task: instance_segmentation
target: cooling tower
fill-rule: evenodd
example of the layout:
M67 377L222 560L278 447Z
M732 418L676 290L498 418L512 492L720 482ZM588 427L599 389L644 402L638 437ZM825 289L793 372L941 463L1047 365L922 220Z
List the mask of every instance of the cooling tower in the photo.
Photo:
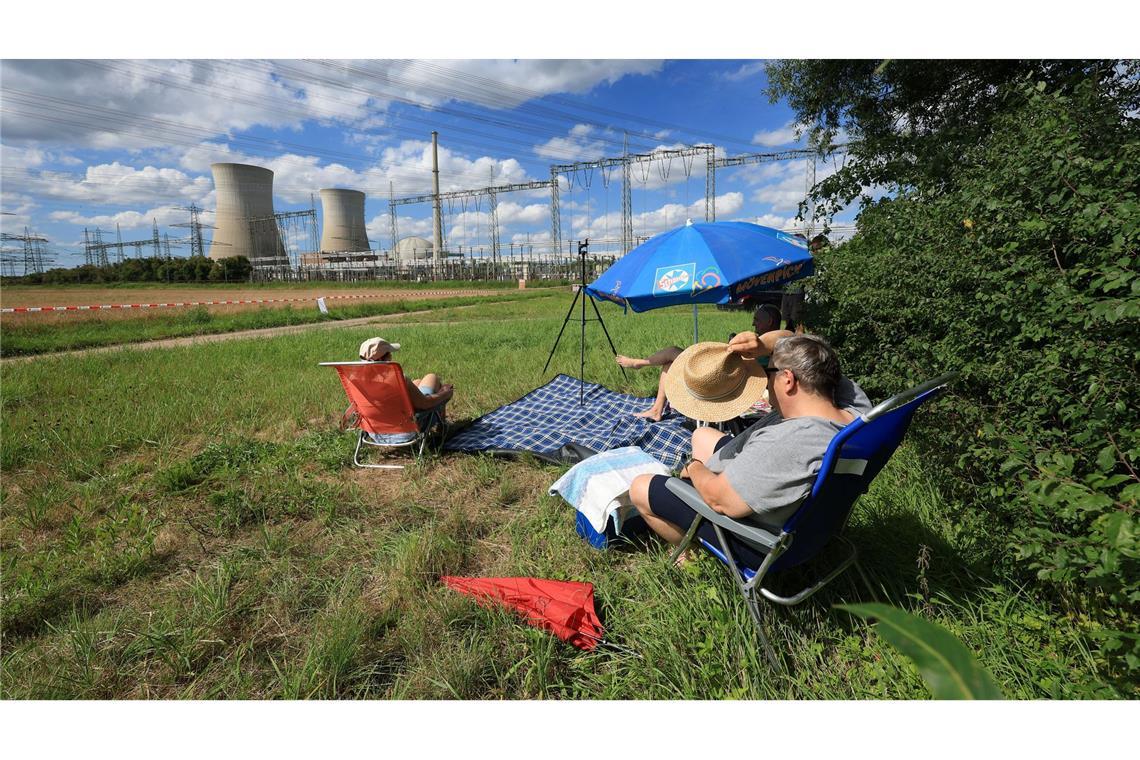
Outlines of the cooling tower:
M274 218L272 185L274 172L262 167L232 163L216 163L211 165L216 191L216 227L209 255L211 259L245 256L258 266L269 264L287 264L288 260Z
M320 250L324 252L358 252L370 250L365 224L364 213L365 194L359 191L344 189L321 189L320 193L323 213L323 223Z

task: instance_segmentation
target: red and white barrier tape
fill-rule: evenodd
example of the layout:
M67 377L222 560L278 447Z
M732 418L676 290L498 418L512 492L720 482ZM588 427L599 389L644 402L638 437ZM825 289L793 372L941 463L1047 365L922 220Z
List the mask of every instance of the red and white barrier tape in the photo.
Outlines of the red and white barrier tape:
M27 307L8 307L0 308L0 313L30 313L68 311L111 310L159 308L165 308L210 305L231 305L300 302L315 302L317 297L307 297L303 298L291 298L244 300L195 301L187 302L147 303L88 305L49 306ZM406 298L424 295L468 295L477 294L481 291L415 291L402 297ZM380 295L338 295L334 296L324 296L325 300L364 299L377 299Z

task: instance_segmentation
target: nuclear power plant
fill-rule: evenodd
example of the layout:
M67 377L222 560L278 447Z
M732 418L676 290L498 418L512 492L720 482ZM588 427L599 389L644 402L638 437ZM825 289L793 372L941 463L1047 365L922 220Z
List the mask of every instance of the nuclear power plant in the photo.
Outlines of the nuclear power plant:
M349 189L321 189L320 193L323 215L323 221L320 248L321 253L352 252L366 252L370 250L365 224L365 193Z
M588 242L592 260L617 259L647 237L635 234L631 185L632 167L645 182L654 166L665 179L672 161L679 160L688 180L695 158L705 158L705 220L716 220L716 168L805 158L813 179L816 153L808 149L716 158L716 147L707 143L550 166L550 179L495 183L493 172L486 186L441 191L438 155L438 133L432 132L431 194L397 197L392 181L388 182L387 221L382 233L374 225L371 236L386 238L373 250L366 223L366 194L350 188L320 188L324 230L318 228L314 192L306 188L289 187L290 195L309 194L309 208L279 212L274 209L273 172L264 167L235 163L211 163L216 195L215 224L203 223L200 216L210 212L191 204L188 223L173 224L191 230L187 238L160 237L155 219L151 238L126 241L116 232L116 241L108 242L99 228L84 232L84 254L87 265L109 265L108 252L116 250L121 261L127 248L153 248L156 256L170 257L171 246L189 246L191 256L201 256L206 243L203 228L212 230L208 257L214 259L246 257L254 280L365 279L463 279L566 278L580 271L576 245ZM604 221L602 236L583 235L582 221L572 217L571 236L586 240L564 238L561 224L560 191L584 193L588 212L593 170L602 171L602 193L608 193L610 174L619 169L622 178L620 238L609 232L608 213L588 226ZM520 223L520 213L538 204L499 206L500 196L511 193L549 194L550 233L516 233L503 240L503 229ZM42 269L32 247L38 239L27 233L22 237L5 234L5 240L24 241L24 270ZM430 226L423 218L402 219L397 210L403 206L431 204ZM16 267L15 248L0 252L0 264L10 272ZM430 229L431 239L400 233L400 224L409 222L423 235ZM575 198L574 209L584 203Z
M287 266L289 262L279 234L273 206L273 171L262 167L233 163L215 163L210 166L214 179L217 203L215 228L208 258L215 259L240 256L248 258L255 266Z
M550 179L493 184L468 189L441 191L438 155L438 133L432 132L432 193L398 198L390 181L388 186L386 239L373 250L366 223L366 194L358 189L320 188L324 227L318 229L314 194L309 190L310 208L280 212L274 211L273 172L263 167L234 163L212 163L217 203L215 225L202 224L193 205L190 220L191 236L185 240L163 240L164 250L190 242L192 251L203 248L202 227L213 227L209 258L245 257L250 261L252 279L416 279L491 279L564 278L579 270L574 241L562 238L559 185L573 189L577 183L589 197L589 175L595 169L623 168L621 239L606 234L589 242L602 250L590 252L596 263L603 257L612 260L638 242L632 227L630 167L636 166L644 178L655 164L664 177L672 159L680 159L687 175L696 156L705 157L705 218L715 219L715 167L800 157L808 151L742 156L716 161L714 146L708 144L550 166ZM515 193L549 193L550 233L502 238L499 199L502 194ZM400 233L399 206L431 203L430 239ZM98 227L87 254L135 243L102 243ZM416 232L429 229L415 218ZM510 215L517 216L517 204L510 204ZM290 187L293 196L306 189ZM157 224L153 244L158 248Z

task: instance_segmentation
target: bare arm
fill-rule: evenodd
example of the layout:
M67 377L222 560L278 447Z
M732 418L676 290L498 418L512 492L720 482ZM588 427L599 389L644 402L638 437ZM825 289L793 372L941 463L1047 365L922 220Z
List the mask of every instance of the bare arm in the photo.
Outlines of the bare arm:
M701 461L693 460L686 469L685 475L689 477L694 487L709 506L716 511L734 519L739 519L752 515L753 511L728 482L723 473L719 474L713 473Z
M792 331L782 330L773 330L758 336L755 332L746 332L737 334L728 344L729 350L735 352L748 359L753 359L763 356L770 356L777 342L782 338L793 335Z

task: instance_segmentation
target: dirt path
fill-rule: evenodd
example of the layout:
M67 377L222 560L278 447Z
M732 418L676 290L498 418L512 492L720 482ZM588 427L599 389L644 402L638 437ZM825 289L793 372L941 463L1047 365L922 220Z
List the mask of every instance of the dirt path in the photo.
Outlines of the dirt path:
M93 354L126 350L167 348L258 337L272 337L311 330L330 329L371 324L381 325L393 318L432 313L440 310L421 310L356 318L330 322L317 322L313 323L172 338L39 354L27 356L19 356L0 359L0 363L5 364L61 356L75 357ZM456 309L469 309L495 303L509 303L505 301L489 301L484 303L450 307ZM414 324L446 324L446 320L413 323L393 322L391 326Z

